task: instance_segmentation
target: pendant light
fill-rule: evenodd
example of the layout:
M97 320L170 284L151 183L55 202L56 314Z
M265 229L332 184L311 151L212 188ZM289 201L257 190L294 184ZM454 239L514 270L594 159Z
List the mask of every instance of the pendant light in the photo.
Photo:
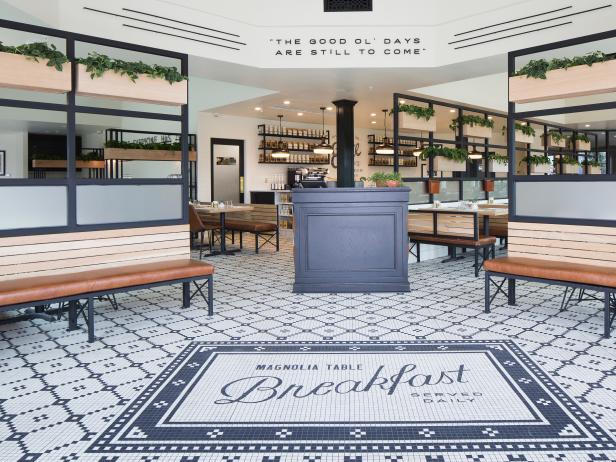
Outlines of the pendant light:
M419 145L413 149L412 154L412 155L416 157L420 157L422 155L424 148L423 139L422 139ZM424 138L423 137L423 133L424 132L420 131L420 138Z
M482 159L483 158L483 154L479 151L477 150L476 145L473 145L473 149L469 154L469 159L474 160Z
M324 107L319 107L322 112L322 131L323 135L321 139L321 143L313 148L313 154L331 155L333 152L333 147L329 144L328 144L326 140L325 133L324 116L326 108Z
M279 133L280 137L276 149L272 152L271 157L278 159L289 159L290 154L287 148L287 144L282 140L282 121L283 115L278 115L280 125L280 129Z
M387 109L383 109L382 111L384 114L384 134L383 143L376 147L376 154L381 154L394 155L394 149L389 140L387 136Z

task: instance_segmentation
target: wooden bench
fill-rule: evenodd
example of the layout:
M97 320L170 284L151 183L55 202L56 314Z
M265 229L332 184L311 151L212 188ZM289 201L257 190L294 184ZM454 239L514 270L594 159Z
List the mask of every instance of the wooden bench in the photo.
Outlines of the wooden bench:
M614 315L609 312L615 310L614 295L616 291L616 229L607 227L515 222L509 222L509 244L508 257L490 261L485 264L485 310L489 313L491 303L499 293L506 295L510 304L516 304L515 283L518 279L566 287L561 310L565 310L568 304L565 300L568 288L599 292L604 305L604 336L609 337ZM498 289L493 296L489 295L492 284ZM508 282L507 293L502 287ZM495 279L503 278L499 284Z
M502 239L506 240L508 237L508 216L499 216L497 217L489 217L489 235ZM504 204L479 204L479 208L501 208L505 209L508 208L508 205ZM480 234L484 234L483 231L483 224L484 223L480 222Z
M78 308L87 311L88 342L94 342L94 300L99 297L164 285L183 284L183 306L188 308L193 297L199 294L204 298L208 306L208 314L213 315L213 279L214 267L204 262L184 258L176 260L119 266L87 271L76 271L54 275L25 277L0 282L0 310L4 311L65 302L69 302L69 330L77 329ZM195 285L195 290L191 295L190 288L191 281ZM202 291L207 284L207 297ZM85 306L80 303L82 299L87 300ZM196 281L204 281L201 285Z
M475 277L479 276L479 271L490 255L494 256L496 239L492 236L482 236L479 232L478 215L472 211L435 211L430 209L409 210L408 219L408 226L409 252L416 257L417 261L420 262L420 244L445 246L452 250L455 258L455 248L469 249L474 249L474 263ZM480 249L483 255L480 262ZM416 247L416 253L412 252Z
M235 213L226 220L226 228L233 233L239 232L239 239L240 249L243 248L243 233L247 232L255 235L255 252L258 254L261 247L267 244L273 245L279 252L279 223L278 206L271 204L250 204L255 210L244 212ZM259 237L264 237L263 243L259 244Z

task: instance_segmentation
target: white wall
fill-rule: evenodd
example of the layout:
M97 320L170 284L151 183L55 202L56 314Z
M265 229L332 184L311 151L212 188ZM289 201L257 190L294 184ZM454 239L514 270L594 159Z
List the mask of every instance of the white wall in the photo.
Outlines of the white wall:
M27 160L28 136L27 132L23 131L17 131L13 132L6 132L0 133L0 150L6 151L6 176L0 176L0 180L8 178L27 178L28 174L28 164Z

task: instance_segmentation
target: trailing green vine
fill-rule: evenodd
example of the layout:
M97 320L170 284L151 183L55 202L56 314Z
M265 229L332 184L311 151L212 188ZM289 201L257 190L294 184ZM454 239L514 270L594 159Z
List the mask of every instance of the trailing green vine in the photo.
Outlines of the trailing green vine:
M44 42L37 42L15 46L11 46L3 45L0 40L0 52L22 55L38 63L40 58L42 60L47 60L47 66L52 67L59 71L63 71L63 65L68 62L67 56L58 50L55 45Z
M592 167L601 167L601 163L599 160L595 160L587 159L583 161L582 160L582 165Z
M515 130L517 131L521 131L524 135L531 136L535 136L536 132L532 126L519 123L515 123ZM507 127L503 125L502 130L502 134L505 135Z
M562 159L562 163L568 165L574 165L579 166L580 164L579 160L575 157L569 156L563 156Z
M571 137L572 141L578 141L586 143L590 143L590 139L587 134L582 133L579 133L575 134Z
M112 71L123 76L127 76L132 82L136 82L140 75L146 75L152 78L165 80L171 84L187 80L187 77L182 75L174 66L168 67L157 65L149 65L142 62L132 62L110 58L109 56L95 52L90 52L86 58L79 58L77 62L86 66L86 70L90 75L92 79L102 77L106 71Z
M489 152L488 154L488 158L489 160L499 164L507 164L509 163L509 159L507 155L503 155L497 154L493 152Z
M464 125L473 126L479 126L493 128L494 126L494 121L477 115L464 115L459 118L452 119L451 123L449 126L450 130L456 131L460 122Z
M421 157L422 161L432 157L440 156L457 162L466 162L468 158L469 154L466 150L457 148L453 148L432 146L427 146L422 152Z
M182 150L180 142L168 143L163 142L159 143L152 142L152 143L131 142L125 141L114 141L113 140L105 142L105 148L133 149L146 150L161 150L178 151ZM189 150L193 149L193 147L189 145Z
M423 119L429 121L435 114L435 109L428 107L423 107L414 105L406 104L399 104L399 112L403 112L414 116L418 119ZM393 108L390 112L390 116L394 112Z
M551 165L551 162L549 157L545 156L530 156L522 159L520 163L525 162L529 163L531 165Z
M103 158L99 152L95 151L91 151L83 153L79 152L77 154L77 160L86 161L90 161L103 160Z
M528 78L543 79L547 79L547 72L559 69L567 69L571 67L583 65L591 66L595 63L605 62L616 58L614 55L608 55L600 51L594 51L581 56L576 56L572 58L555 58L549 61L545 59L532 60L515 73L515 76L525 76Z
M548 136L552 139L553 142L558 144L562 141L567 139L566 135L556 130L551 130L548 132Z

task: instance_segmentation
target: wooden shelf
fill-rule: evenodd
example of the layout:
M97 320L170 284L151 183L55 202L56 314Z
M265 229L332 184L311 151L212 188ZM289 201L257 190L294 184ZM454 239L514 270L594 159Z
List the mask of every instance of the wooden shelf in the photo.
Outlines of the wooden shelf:
M165 150L128 149L118 148L104 148L104 158L107 160L135 160L158 161L181 161L181 151ZM193 150L194 151L189 151L189 161L197 161L197 152Z
M49 93L68 93L71 89L71 63L64 63L62 72L53 67L47 66L46 59L40 59L38 63L32 59L22 55L0 52L0 87L31 91L37 91Z
M67 161L59 159L32 159L32 168L49 169L67 169ZM76 169L105 169L105 160L84 161L78 160L76 162Z
M279 161L273 162L259 161L258 164L276 164L297 165L329 165L329 161L327 162L299 162Z
M313 153L313 150L295 149L288 148L287 150L290 152L296 152ZM264 147L260 147L259 150L272 151L276 150L278 148Z

